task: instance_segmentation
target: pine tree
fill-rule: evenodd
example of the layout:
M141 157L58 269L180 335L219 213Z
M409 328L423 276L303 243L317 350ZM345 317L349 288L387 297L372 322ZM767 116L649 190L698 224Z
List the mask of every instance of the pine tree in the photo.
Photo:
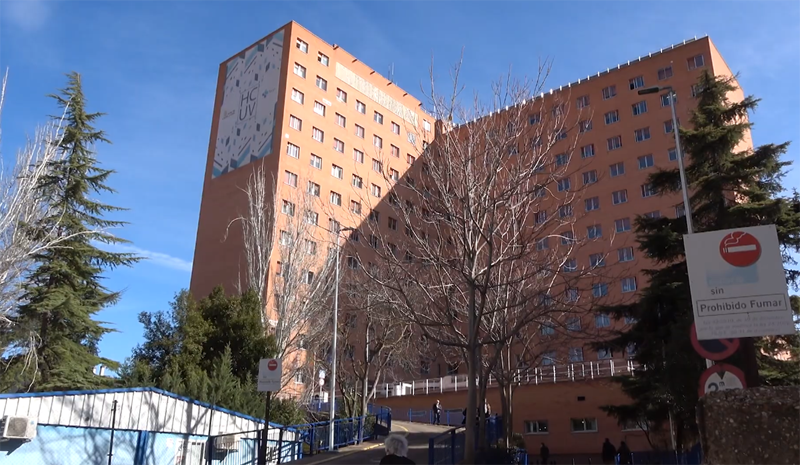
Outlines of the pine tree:
M651 218L639 217L635 223L640 250L658 267L644 272L650 281L633 304L600 309L619 318L634 317L636 324L602 344L620 350L635 349L635 359L644 369L632 377L617 380L633 402L627 405L605 406L604 410L621 421L648 419L656 430L672 421L679 449L691 443L696 431L695 414L699 376L706 367L691 345L689 335L693 314L682 237L687 231L685 218ZM686 171L691 193L692 218L696 232L775 224L787 264L794 264L789 254L800 246L800 203L797 196L784 197L781 179L788 163L780 160L790 144L768 144L752 149L745 148L752 125L747 115L755 109L759 100L749 96L736 103L726 97L737 88L735 77L718 77L706 72L700 77L696 109L692 112L691 127L680 129L682 143L688 164ZM648 180L660 194L673 194L680 191L679 171L675 168L654 173ZM797 271L787 269L787 279L794 282L798 277ZM792 375L785 370L778 378Z
M134 264L139 259L132 254L106 252L96 245L127 242L106 231L123 226L125 222L107 219L105 215L124 210L93 200L94 195L114 193L107 183L113 171L100 168L94 149L96 144L110 141L94 125L103 113L88 113L80 75L74 72L67 75L69 84L58 95L50 95L65 112L63 135L58 148L65 153L64 159L50 163L47 174L39 188L51 206L51 214L39 224L31 225L31 234L54 229L62 240L59 247L50 249L35 257L36 269L25 279L23 300L14 317L14 349L8 361L11 376L5 378L9 389L59 390L93 388L109 384L109 379L92 374L94 366L102 364L114 369L117 363L98 356L98 343L102 337L112 331L94 318L97 313L118 301L120 293L106 289L102 283L103 271Z

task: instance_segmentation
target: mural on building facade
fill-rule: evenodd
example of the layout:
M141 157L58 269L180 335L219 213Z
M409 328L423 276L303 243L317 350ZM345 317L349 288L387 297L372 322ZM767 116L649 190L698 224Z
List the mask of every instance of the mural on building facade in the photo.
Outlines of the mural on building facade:
M219 112L212 178L215 178L271 154L276 120L276 110L284 44L284 30L280 30L247 50L227 63L222 105Z

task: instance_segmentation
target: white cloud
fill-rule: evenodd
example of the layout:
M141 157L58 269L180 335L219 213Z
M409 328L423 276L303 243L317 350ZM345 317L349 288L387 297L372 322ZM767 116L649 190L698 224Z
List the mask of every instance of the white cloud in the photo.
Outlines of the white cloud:
M51 6L43 0L13 0L5 2L3 8L7 18L19 28L29 32L35 31L40 29L46 24L51 12Z
M152 251L129 245L123 244L116 244L112 245L103 245L103 248L112 249L116 252L132 253L146 258L148 262L164 267L186 272L190 272L192 268L192 262L176 257L164 253Z

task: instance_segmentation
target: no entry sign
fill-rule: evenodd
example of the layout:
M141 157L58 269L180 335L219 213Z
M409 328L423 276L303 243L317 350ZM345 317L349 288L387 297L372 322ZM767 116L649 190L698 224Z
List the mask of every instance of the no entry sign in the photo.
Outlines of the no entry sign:
M259 369L257 383L259 393L260 392L277 392L281 390L282 372L282 364L280 359L276 359L261 359L259 363Z
M706 359L716 361L724 360L733 355L738 349L740 345L739 339L726 339L698 340L695 326L693 323L690 330L691 340L692 344L697 353Z
M699 397L711 392L738 389L742 389L746 388L745 378L743 372L734 366L726 364L716 364L705 371L701 376L699 386Z
M720 241L719 248L721 257L729 264L736 267L747 267L756 263L759 259L761 255L761 245L757 238L751 234L743 231L735 231L728 234Z

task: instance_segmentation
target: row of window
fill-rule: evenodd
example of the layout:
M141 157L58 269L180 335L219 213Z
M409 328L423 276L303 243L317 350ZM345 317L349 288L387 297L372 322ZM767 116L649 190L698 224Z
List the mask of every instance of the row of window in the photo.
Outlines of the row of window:
M591 417L585 418L570 418L570 429L572 433L598 432L596 417ZM550 432L548 420L524 420L525 430L525 434L547 434ZM636 422L625 422L622 426L622 431L633 431L640 430L643 428Z

